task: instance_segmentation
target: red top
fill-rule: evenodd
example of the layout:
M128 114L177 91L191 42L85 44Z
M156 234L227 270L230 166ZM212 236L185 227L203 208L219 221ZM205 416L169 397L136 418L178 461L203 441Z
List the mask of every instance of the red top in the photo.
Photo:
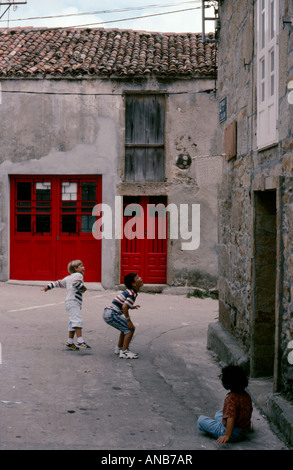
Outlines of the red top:
M225 399L223 407L223 417L222 421L225 426L227 422L227 418L231 417L235 417L234 427L242 429L247 428L250 424L251 417L252 413L252 401L250 395L245 391L240 393L236 393L232 392L228 393Z

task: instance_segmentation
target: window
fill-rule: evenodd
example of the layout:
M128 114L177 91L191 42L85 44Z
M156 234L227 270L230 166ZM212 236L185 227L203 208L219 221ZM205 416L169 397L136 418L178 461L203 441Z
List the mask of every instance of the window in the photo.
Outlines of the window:
M36 233L50 233L51 229L51 182L36 182L36 230L35 228Z
M278 0L257 0L257 13L258 17L257 26L257 123L257 145L259 149L273 144L278 141L278 133L277 129L278 115L278 44L277 40L278 36L278 22L279 15Z
M81 205L81 233L91 233L93 225L96 221L96 217L91 215L94 207L96 204L97 195L96 197L97 188L97 184L94 182L82 182L81 187L81 194L82 198Z
M51 183L43 181L21 181L17 183L16 193L17 191L16 210L16 231L20 233L37 233L42 234L51 232Z
M42 181L39 177L25 177L16 182L16 190L15 213L16 220L15 229L17 233L36 234L52 234L52 223L54 223L52 216L52 212L60 209L59 222L60 220L60 231L59 235L68 234L87 234L92 232L92 227L97 218L92 215L93 207L97 204L98 190L98 186L97 182L89 178L77 178L73 179L59 178L58 197L58 204L56 200L56 187L55 178L51 177ZM52 188L52 184L55 188L53 197Z
M63 181L61 185L61 215L62 219L61 226L61 232L70 234L83 233L91 233L93 224L96 220L96 216L92 216L93 207L96 205L97 193L97 183L93 181Z
M157 95L153 94L147 95L133 94L135 95L126 95L125 132L125 181L147 181L151 182L158 181L164 181L164 137L165 115L165 99L163 95Z

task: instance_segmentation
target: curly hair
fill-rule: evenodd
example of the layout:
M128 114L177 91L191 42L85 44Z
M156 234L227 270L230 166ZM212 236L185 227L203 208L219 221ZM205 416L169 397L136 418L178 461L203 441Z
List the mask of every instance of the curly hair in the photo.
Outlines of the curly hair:
M230 365L223 368L222 371L221 380L224 388L233 392L243 392L248 385L248 379L246 374L244 370L239 366L234 365Z
M135 283L134 279L137 275L137 273L135 272L130 272L132 273L128 273L124 278L124 282L125 286L129 289L132 289L133 287L132 285L134 281Z

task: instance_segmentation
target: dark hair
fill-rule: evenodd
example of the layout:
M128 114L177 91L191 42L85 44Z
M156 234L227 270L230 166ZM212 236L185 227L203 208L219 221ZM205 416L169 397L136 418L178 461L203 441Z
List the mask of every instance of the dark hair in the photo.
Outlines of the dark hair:
M134 281L135 283L134 279L137 275L137 273L135 272L130 272L132 273L128 273L124 278L124 282L125 286L129 289L132 289L133 287L132 285Z
M243 392L248 385L248 379L246 373L240 366L230 365L223 368L221 377L222 383L224 388L233 392Z

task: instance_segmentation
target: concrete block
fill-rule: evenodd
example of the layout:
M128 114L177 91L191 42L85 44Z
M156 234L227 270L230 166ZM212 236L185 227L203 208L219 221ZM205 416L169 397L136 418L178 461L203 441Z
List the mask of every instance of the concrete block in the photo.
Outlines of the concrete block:
M243 367L248 374L249 368L249 359L245 352L241 349L236 341L222 326L218 321L217 323L209 324L208 329L207 347L215 352L222 363L225 365L232 363L239 366Z
M269 420L274 424L282 434L284 438L289 445L293 445L293 405L284 399L280 394L273 393L267 395L267 411Z

